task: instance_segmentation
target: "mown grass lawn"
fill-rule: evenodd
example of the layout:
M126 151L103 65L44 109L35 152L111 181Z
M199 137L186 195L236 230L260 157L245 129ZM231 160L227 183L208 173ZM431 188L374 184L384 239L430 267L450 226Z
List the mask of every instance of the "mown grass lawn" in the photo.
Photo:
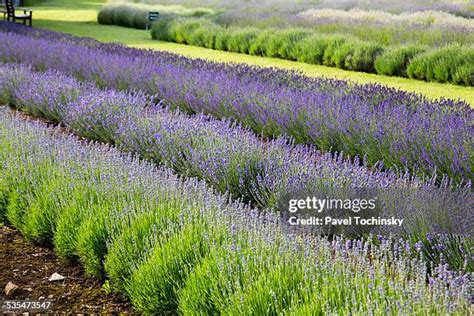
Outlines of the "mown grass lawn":
M410 79L347 71L329 67L314 65L271 58L253 56L212 50L204 48L152 40L148 31L132 29L114 26L108 26L98 25L96 21L97 11L106 1L102 0L90 0L86 1L76 0L53 0L45 1L33 7L34 11L34 22L35 26L57 31L70 33L74 35L91 37L104 42L119 42L134 47L168 51L195 58L204 58L215 61L224 62L235 62L268 67L274 67L298 70L310 76L321 76L342 79L346 79L361 83L373 82L423 94L434 99L445 97L456 99L462 99L474 106L474 88L454 85L419 81Z

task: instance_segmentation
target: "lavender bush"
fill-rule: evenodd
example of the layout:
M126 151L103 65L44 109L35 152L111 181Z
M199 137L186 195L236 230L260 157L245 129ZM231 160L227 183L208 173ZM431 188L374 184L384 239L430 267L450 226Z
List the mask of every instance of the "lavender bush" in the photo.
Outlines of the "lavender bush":
M170 55L97 44L77 44L68 40L36 39L6 32L0 35L3 44L0 48L0 60L7 62L27 62L37 70L55 69L87 81L93 82L100 87L141 90L172 108L179 108L189 113L201 113L210 114L217 118L230 118L267 137L283 135L293 137L297 143L313 144L322 150L342 152L346 155L364 157L371 166L381 160L387 168L408 168L415 174L433 174L434 170L439 174L445 174L458 181L473 179L472 123L473 110L467 104L450 100L429 101L417 95L375 85L358 85L340 81L308 78L295 73L237 65L222 65Z
M413 179L408 175L398 178L395 173L389 172L382 173L376 168L371 170L345 159L341 156L333 158L328 154L323 154L310 147L292 146L290 139L282 138L263 142L250 131L231 122L218 120L206 115L191 116L148 105L147 98L139 93L132 94L110 90L101 90L78 82L73 79L54 72L36 73L24 67L2 66L0 74L2 85L0 92L0 99L13 106L52 120L59 117L64 124L82 136L105 142L114 143L120 148L132 152L139 153L145 158L166 165L187 176L203 178L223 192L227 191L265 207L274 205L276 192L292 188L300 183L316 184L325 182L339 186L350 182L362 186L383 186L401 184L407 181L417 183L418 179ZM66 96L64 91L70 91L70 95Z
M440 11L466 17L473 17L472 8L472 3L464 0L445 0L441 1L421 0L403 0L394 2L386 0L344 0L340 1L320 0L309 0L298 2L283 2L279 0L208 0L204 1L186 0L112 0L113 3L141 3L171 5L181 5L189 7L193 7L197 4L217 8L222 8L235 10L239 13L238 8L246 9L251 8L250 13L256 12L260 14L273 12L274 16L278 13L280 14L311 9L330 9L349 10L353 9L374 10L395 13L426 11Z
M149 25L148 16L148 12L160 12L160 19L161 19L167 16L208 16L216 13L212 9L204 8L196 8L190 9L180 6L144 5L136 4L132 5L128 4L109 4L102 6L98 14L97 18L98 24L111 25L116 25L140 29L144 29Z
M128 93L98 89L53 72L35 73L25 67L12 67L2 66L0 70L0 99L28 112L52 119L61 118L61 122L79 135L91 139L114 144L121 150L139 154L143 158L171 168L182 176L201 178L222 193L229 192L234 197L261 207L276 211L276 202L285 194L304 187L316 192L322 188L380 188L378 195L389 203L384 211L386 216L396 215L405 219L405 226L397 230L384 230L385 235L390 233L417 241L425 240L425 233L470 234L473 224L465 220L472 198L469 187L459 188L449 183L447 178L438 188L434 178L425 180L414 178L407 174L399 176L392 172L382 172L380 168L370 169L344 159L341 155L335 157L315 151L312 147L293 146L290 140L281 137L271 141L263 141L247 130L230 122L216 120L208 116L200 115L190 117L178 112L173 112L148 104L149 98L139 93ZM85 266L95 274L101 275L100 261L95 253L103 251L84 246L82 256L93 262ZM464 253L454 246L450 259L460 270L464 265ZM96 219L87 222L86 231L99 233L101 224ZM109 204L102 206L103 221L107 221L111 209ZM450 197L446 196L446 190L458 189L466 194ZM442 261L441 253L429 257L436 262ZM90 237L76 241L81 245L95 236ZM61 251L64 257L70 257L67 251ZM455 245L459 245L458 238L453 238ZM70 219L74 224L75 215ZM463 245L464 250L471 246Z
M336 33L349 35L362 40L369 40L385 45L406 44L427 45L436 47L451 43L468 44L473 42L472 30L474 26L471 19L459 17L447 13L435 11L407 12L395 14L379 11L370 8L370 10L352 9L348 11L342 10L314 8L291 4L293 8L286 8L282 11L272 8L266 10L248 5L239 6L235 9L228 10L212 19L223 27L245 27L250 25L257 28L274 30L298 27L304 28L314 33L332 34Z
M374 41L380 45L397 45L401 44L426 45L437 47L452 43L461 44L473 44L472 4L465 3L442 3L430 1L409 2L411 3L368 1L345 1L341 2L315 1L294 2L268 1L258 1L258 5L252 1L217 1L213 3L207 3L207 6L221 12L211 18L217 24L226 28L237 29L250 26L262 29L269 29L274 32L281 29L300 27L317 34L332 34L336 33L349 35L365 41ZM119 15L124 17L144 5L135 3ZM181 1L156 1L164 5L162 10L166 12L167 8L177 4L182 5ZM186 5L190 8L205 5L205 3L189 1ZM118 5L124 7L123 3Z
M298 13L294 24L304 26L320 33L340 33L354 36L362 40L370 40L385 45L404 44L425 45L437 47L452 43L468 45L474 41L472 34L474 30L474 24L471 19L457 17L447 13L431 11L425 11L413 13L405 12L397 15L379 11L350 10L348 11L327 9L315 10L309 10Z
M372 73L387 74L379 71L373 65L384 51L393 49L396 44L415 44L419 51L425 46L420 43L433 45L422 40L417 42L408 40L402 35L395 32L407 23L402 19L399 26L392 27L393 37L398 37L399 41L392 41L384 30L388 28L375 23L372 30L368 28L367 23L360 22L360 26L342 22L342 27L329 23L322 23L316 30L300 26L281 29L270 28L262 29L236 26L222 27L208 19L198 18L163 18L154 24L151 31L153 39L168 41L226 51L276 58L300 61L344 69ZM426 32L417 30L443 48L448 43L456 43L460 49L472 55L473 49L470 44L474 41L460 32L460 40L445 41L444 37L451 38L438 25L435 31ZM471 86L470 73L463 73L458 81L448 77L442 82ZM448 52L441 47L439 55L445 60L446 66L452 68L457 71L458 65ZM431 81L440 81L427 75L430 70L426 70L416 78ZM314 51L321 52L325 58L310 58ZM350 32L359 32L365 36L352 36ZM422 22L414 27L420 29L424 27ZM437 51L436 47L426 48L431 51ZM421 38L416 34L412 34L416 38ZM405 71L399 74L406 76Z
M474 45L470 49L461 46L451 45L435 50L426 52L422 54L415 56L409 64L407 68L407 72L410 77L419 79L424 78L428 80L435 80L441 82L452 82L470 85L474 85Z
M436 265L430 273L427 263L419 257L419 249L402 240L383 239L378 246L372 239L350 240L339 238L307 237L303 238L281 234L278 218L271 214L258 212L215 193L203 183L193 179L181 180L166 169L159 169L130 155L124 155L109 146L82 142L57 130L51 130L41 123L25 121L6 109L0 109L0 170L0 196L6 197L6 208L0 208L0 214L6 212L8 221L17 227L32 241L53 241L58 253L71 253L88 268L97 264L103 269L101 258L105 258L105 275L115 275L109 282L128 296L138 310L145 313L162 313L173 312L209 314L220 313L299 314L308 312L383 313L387 311L404 314L416 313L465 314L469 312L472 289L471 276L450 270L446 264ZM197 240L200 247L194 247Z

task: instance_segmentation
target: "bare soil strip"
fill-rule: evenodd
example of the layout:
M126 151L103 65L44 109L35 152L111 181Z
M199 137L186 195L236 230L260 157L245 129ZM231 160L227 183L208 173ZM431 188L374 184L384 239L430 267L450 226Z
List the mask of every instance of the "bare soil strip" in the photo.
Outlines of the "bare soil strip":
M90 314L94 313L107 314L134 314L131 304L117 294L107 294L98 280L86 277L78 265L65 264L56 257L52 249L41 247L27 242L18 231L6 226L0 226L0 306L7 300L51 301L51 309L44 311L48 314ZM5 287L10 282L18 287L6 296ZM61 275L65 280L53 281L48 280L55 273ZM8 311L4 309L0 313L7 314L20 314L25 310Z

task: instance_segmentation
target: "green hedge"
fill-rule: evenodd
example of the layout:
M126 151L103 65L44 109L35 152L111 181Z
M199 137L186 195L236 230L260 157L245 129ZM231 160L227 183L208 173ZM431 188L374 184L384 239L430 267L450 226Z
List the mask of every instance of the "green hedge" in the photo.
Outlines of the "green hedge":
M428 51L415 57L409 64L407 70L408 76L412 78L430 81L447 82L469 86L474 86L474 46L468 46L453 45Z
M407 46L385 47L376 43L357 40L353 38L338 34L315 34L304 28L274 29L265 29L234 27L225 28L205 18L168 18L155 23L152 29L152 38L220 50L303 62L350 70L394 76L401 76L430 81L448 82L462 85L473 86L473 47L451 46L443 48L428 48L424 46Z
M417 55L427 50L427 47L415 46L403 46L399 47L395 47L386 51L376 59L375 64L375 71L379 74L390 76L398 76L407 77L407 66L412 59Z
M160 19L176 16L198 17L215 14L212 9L202 8L189 9L179 6L161 6L137 4L110 4L102 7L99 12L97 18L99 24L110 25L116 25L126 27L141 29L145 29L148 21L148 12L155 11L160 12Z
M298 52L298 56L297 60L303 62L314 64L323 64L325 53L327 49L332 43L337 42L343 42L345 37L339 36L323 35L315 34L311 36L306 38L305 38L298 43L296 48Z
M265 56L285 59L292 60L298 60L298 50L296 45L301 41L310 35L310 31L306 29L287 29L276 32L272 31L267 35L265 40L263 41L267 44L262 47L264 48L263 53Z

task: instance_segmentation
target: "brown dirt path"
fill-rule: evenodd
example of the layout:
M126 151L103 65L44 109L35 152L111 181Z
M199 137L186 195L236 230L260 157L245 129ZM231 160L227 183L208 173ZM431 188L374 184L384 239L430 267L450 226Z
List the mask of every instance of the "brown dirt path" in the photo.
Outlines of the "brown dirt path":
M80 267L63 263L55 255L53 250L34 245L26 241L17 230L4 226L0 226L0 314L8 315L11 311L1 310L4 300L18 300L51 301L51 309L45 312L49 314L134 314L131 304L116 294L107 294L97 279L86 277ZM18 288L7 296L4 290L8 282L14 283ZM51 281L47 280L54 273L58 273L66 278L61 281ZM16 310L15 315L25 311Z

